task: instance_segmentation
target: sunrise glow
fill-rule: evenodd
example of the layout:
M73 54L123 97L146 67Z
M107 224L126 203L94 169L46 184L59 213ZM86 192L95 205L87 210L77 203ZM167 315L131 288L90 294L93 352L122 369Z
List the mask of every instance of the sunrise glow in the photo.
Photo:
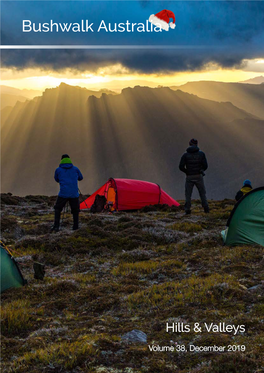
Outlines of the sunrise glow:
M208 66L204 69L200 71L193 71L153 74L144 74L131 71L119 64L111 65L104 67L99 67L96 72L92 71L83 71L79 72L71 69L60 71L45 70L38 68L19 70L6 68L1 70L1 84L20 89L29 89L42 91L48 88L57 87L60 83L64 83L75 86L77 85L85 88L99 90L105 88L118 91L127 86L142 85L153 87L160 85L171 86L175 86L184 84L189 81L209 80L227 82L239 82L257 77L262 72L264 60L255 60L247 61L243 69L222 69L216 66ZM253 70L260 65L262 69ZM248 71L248 66L250 66L250 71Z

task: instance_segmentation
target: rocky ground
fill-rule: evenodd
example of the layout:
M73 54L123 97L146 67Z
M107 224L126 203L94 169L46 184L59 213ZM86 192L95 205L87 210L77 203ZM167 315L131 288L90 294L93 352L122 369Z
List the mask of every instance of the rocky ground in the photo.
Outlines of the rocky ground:
M224 227L234 202L229 200L210 202L211 214L204 214L196 200L194 204L192 216L185 216L182 208L169 208L165 206L147 207L140 211L129 213L99 214L81 213L81 228L75 232L71 231L71 214L65 212L60 233L49 234L53 216L54 197L30 196L23 198L2 194L2 237L17 259L28 284L21 288L8 290L2 294L1 316L2 320L2 353L1 360L3 372L26 372L155 373L251 373L264 372L264 273L263 246L224 247L219 233ZM194 322L218 324L245 325L245 332L194 332L192 326ZM231 352L189 352L189 345L204 346L235 346ZM166 322L192 325L190 332L166 332ZM45 280L34 279L33 262L45 264ZM179 350L183 344L187 351L174 351L158 352L150 351L149 345L172 346Z

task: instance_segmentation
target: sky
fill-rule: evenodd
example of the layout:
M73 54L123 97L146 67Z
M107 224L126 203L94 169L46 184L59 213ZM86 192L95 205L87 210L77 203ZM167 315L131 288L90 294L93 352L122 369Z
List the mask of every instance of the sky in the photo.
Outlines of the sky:
M1 84L19 88L40 89L57 86L61 82L93 88L119 88L132 81L156 85L175 85L197 80L241 81L264 74L264 1L98 1L10 1L1 1L1 46L23 45L32 46L55 45L71 45L92 46L100 49L22 49L3 49L1 55ZM146 23L150 15L157 13L164 9L170 9L175 15L177 28L159 32L112 32L103 30L97 31L102 20L114 29L115 23ZM57 23L79 23L83 20L88 20L94 31L82 33L72 32L23 32L22 28L23 20L28 20L38 28L40 23L48 23L52 20Z

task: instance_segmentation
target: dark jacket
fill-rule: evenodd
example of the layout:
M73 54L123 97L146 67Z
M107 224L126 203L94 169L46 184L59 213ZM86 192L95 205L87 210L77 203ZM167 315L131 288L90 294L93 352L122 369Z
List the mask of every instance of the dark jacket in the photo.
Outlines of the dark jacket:
M250 185L246 185L242 187L237 193L235 197L236 201L238 201L246 194L252 190L252 187Z
M189 146L186 151L181 158L179 166L179 169L187 175L196 175L201 174L201 172L206 170L208 167L207 160L205 155L201 150L200 152L199 147L195 146Z
M63 163L56 169L54 177L55 181L59 183L60 185L60 189L59 196L65 198L75 198L79 197L78 186L78 181L82 181L83 177L80 171L80 170L71 163Z

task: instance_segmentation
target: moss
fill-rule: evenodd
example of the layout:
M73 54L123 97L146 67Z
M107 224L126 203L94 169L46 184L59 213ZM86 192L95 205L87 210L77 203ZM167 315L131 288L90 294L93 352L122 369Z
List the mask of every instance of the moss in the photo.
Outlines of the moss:
M14 229L17 225L17 221L14 217L10 216L3 216L5 217L1 217L1 229L3 232Z
M238 289L238 282L230 276L221 276L216 274L208 277L206 279L193 276L180 282L172 282L159 285L154 285L148 289L131 295L128 298L129 306L137 311L148 309L157 306L165 308L169 307L184 306L186 307L191 304L195 304L201 306L212 306L221 302L229 301L237 295Z
M260 304L256 304L253 308L251 312L254 314L258 315L259 316L264 315L264 302Z
M124 222L118 224L117 226L118 230L125 230L131 228L141 228L143 227L141 223L133 220L132 221Z
M46 296L53 295L57 296L71 293L72 292L76 293L78 289L78 285L76 283L69 281L55 281L55 282L50 284L45 290L45 294Z
M5 304L1 306L1 333L6 336L14 335L18 335L21 333L28 332L33 326L33 314L36 313L35 311L27 300L19 299L21 300L15 300ZM37 311L37 315L41 315L43 311L39 308Z
M27 248L27 252L31 252L35 254L32 255L32 259L35 261L41 262L42 264L47 265L57 266L65 263L67 260L64 255L61 254L56 252L55 253L47 252L42 253L38 254L36 250L32 249L34 250L30 251Z
M220 250L221 255L221 259L223 263L231 263L235 264L243 262L246 263L249 261L259 261L262 259L263 253L263 248L259 247L251 247L250 250L248 246L243 246L232 247L223 246Z
M91 218L88 222L88 224L86 225L94 227L95 226L101 227L103 224L102 225L102 220L98 218Z
M59 343L55 343L39 349L35 351L25 353L23 356L17 359L14 365L14 371L21 371L25 367L29 370L31 366L33 369L37 363L40 366L50 366L55 368L72 369L85 362L91 360L96 356L97 352L93 339L89 337L83 337L78 340L72 342L64 341Z
M169 260L163 261L161 262L156 260L142 261L134 263L130 263L123 262L112 270L112 274L116 276L117 275L123 275L123 276L127 275L131 273L140 274L149 274L155 272L153 271L161 270L165 270L171 268L181 268L183 265L183 263L177 260L171 259Z
M131 217L127 216L123 216L119 218L118 221L119 225L121 223L133 222L133 219Z
M249 357L245 356L244 356L238 353L234 353L230 354L226 354L222 356L220 356L212 360L210 367L204 370L205 373L238 373L236 372L243 373L248 373L257 372L257 365L255 360Z
M127 252L127 251L120 253L118 258L120 261L121 262L127 262L134 263L138 261L144 261L148 260L152 257L156 257L156 253L152 250L146 250L146 249L142 247L138 247L140 248L130 251Z
M84 285L86 285L90 283L95 283L97 279L97 278L95 274L75 274L73 278L74 278L76 282L77 280L79 284L80 283Z
M169 228L177 231L184 231L182 232L190 233L199 232L203 230L203 228L201 224L185 222L180 222L182 223L174 223L173 225L169 226Z
M33 208L19 207L19 218L10 212L12 208L8 207L7 217L14 221L14 232L23 225L28 235L18 240L13 232L10 247L21 259L23 275L30 281L27 286L17 289L13 289L2 294L3 325L2 330L2 360L3 372L66 372L74 371L120 373L150 373L154 372L183 373L225 373L235 372L250 373L262 370L264 337L263 320L263 294L261 286L252 291L247 288L260 284L264 275L262 263L263 247L255 246L223 247L219 232L226 223L225 217L232 207L233 201L210 201L211 214L205 216L199 202L194 202L195 213L188 219L180 209L172 209L165 206L150 206L147 212L118 213L113 215L97 214L81 214L81 228L76 233L64 228L72 225L71 217L68 213L60 234L45 234L40 227L50 225L53 209L48 210L48 200L43 202L47 209L44 214L37 211L29 198L26 202L22 197L21 204L32 204ZM124 346L119 337L132 329L140 329L148 335L148 343L167 345L172 341L184 344L193 343L201 345L208 344L244 344L247 348L244 354L189 353L185 354L151 353L146 346ZM246 325L246 332L235 336L223 333L204 333L198 337L196 333L166 333L166 321L176 318L180 322L192 323L197 321L220 322L237 325ZM34 280L31 257L47 266L44 281ZM174 224L182 229L178 231L170 228ZM71 357L65 355L67 350Z
M112 270L112 274L115 275L126 275L130 273L146 274L150 273L157 268L158 264L158 262L152 261L140 261L142 262L132 263L122 263L117 267Z

